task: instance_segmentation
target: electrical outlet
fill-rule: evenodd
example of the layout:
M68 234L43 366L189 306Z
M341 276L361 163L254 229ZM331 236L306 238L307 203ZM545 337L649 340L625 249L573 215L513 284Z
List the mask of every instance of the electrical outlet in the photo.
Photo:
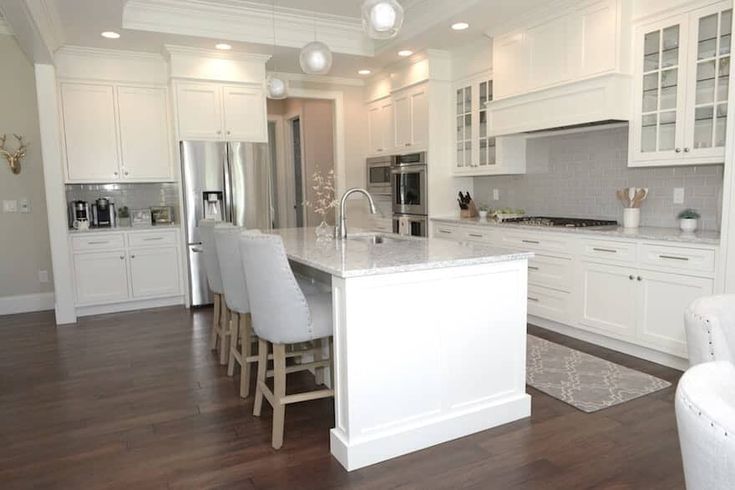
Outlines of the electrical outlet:
M493 200L497 201L501 198L500 197L499 189L493 189Z
M673 203L676 204L683 204L684 202L685 190L684 188L674 188L673 193Z
M30 202L28 198L23 198L19 200L19 212L24 213L30 213L31 211Z
M6 213L13 213L17 212L18 208L18 201L16 200L3 200L3 212Z
M49 281L49 275L47 270L39 270L38 273L38 279L40 283L48 283Z

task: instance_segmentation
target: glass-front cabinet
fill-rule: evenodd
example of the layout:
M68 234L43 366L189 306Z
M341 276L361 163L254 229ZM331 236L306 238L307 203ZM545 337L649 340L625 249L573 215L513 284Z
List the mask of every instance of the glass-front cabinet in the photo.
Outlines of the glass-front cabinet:
M629 166L683 165L723 163L726 128L731 42L732 2L728 0L686 13L665 18L639 27L636 32L635 66L635 108L630 128Z
M490 125L490 107L493 100L493 83L491 75L486 73L472 79L461 82L455 86L456 108L456 144L455 173L463 175L483 175L516 174L525 172L525 137L521 135L493 137Z

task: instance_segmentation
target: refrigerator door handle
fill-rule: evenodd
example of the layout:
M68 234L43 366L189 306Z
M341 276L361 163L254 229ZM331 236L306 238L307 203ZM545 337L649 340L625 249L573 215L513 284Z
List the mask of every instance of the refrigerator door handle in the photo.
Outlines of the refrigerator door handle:
M229 222L233 222L233 200L232 182L231 167L230 162L232 157L231 144L228 142L225 149L225 159L223 163L224 171L224 204L225 208L223 211L225 221Z

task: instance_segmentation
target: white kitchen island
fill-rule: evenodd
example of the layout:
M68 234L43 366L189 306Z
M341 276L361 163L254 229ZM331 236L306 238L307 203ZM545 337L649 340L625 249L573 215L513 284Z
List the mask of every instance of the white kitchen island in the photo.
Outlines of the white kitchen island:
M333 296L335 363L335 427L331 431L331 452L349 471L530 416L530 397L525 391L527 260L533 254L509 252L481 244L461 244L450 240L403 238L393 235L377 235L381 243L375 243L375 235L359 234L344 240L317 241L314 229L289 229L276 231L283 239L290 260L296 269L308 268L330 280Z

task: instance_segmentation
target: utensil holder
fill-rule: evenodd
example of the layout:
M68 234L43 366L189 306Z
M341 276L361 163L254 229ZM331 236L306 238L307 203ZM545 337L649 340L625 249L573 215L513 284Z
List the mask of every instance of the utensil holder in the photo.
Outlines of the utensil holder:
M478 211L476 206L473 200L469 200L471 201L468 204L468 209L461 209L460 213L460 217L463 218L474 218L478 216Z
M640 224L640 208L624 208L623 219L623 227L629 229L634 228L638 228Z

